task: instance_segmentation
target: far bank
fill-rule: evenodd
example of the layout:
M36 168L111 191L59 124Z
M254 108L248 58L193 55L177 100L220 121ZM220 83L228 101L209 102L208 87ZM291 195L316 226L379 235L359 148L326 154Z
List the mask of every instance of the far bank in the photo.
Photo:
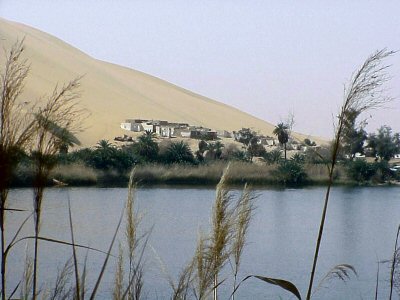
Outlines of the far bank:
M259 164L244 162L230 162L229 177L228 181L230 185L242 185L246 183L259 187L265 186L292 187L297 187L328 184L328 174L326 164L299 164L291 161L281 163L271 164ZM210 186L217 184L228 162L214 162L207 164L192 165L186 164L142 164L135 166L135 177L140 185L158 185L162 184L177 185ZM57 166L52 172L47 183L48 186L66 185L71 186L101 186L105 187L118 186L126 186L129 179L129 172L119 172L115 170L98 170L82 164L63 164ZM358 162L353 162L339 165L335 172L335 185L388 185L399 184L399 175L378 164ZM25 165L18 168L13 180L13 187L33 187L34 172L30 167Z

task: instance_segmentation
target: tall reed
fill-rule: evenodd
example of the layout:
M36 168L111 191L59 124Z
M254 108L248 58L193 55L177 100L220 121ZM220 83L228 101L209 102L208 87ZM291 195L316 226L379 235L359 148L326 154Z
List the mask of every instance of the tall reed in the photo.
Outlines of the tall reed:
M232 266L235 279L234 282L234 290L236 286L236 280L240 264L240 260L245 244L245 239L252 214L254 196L246 184L241 197L236 201L227 184L229 177L230 164L225 169L217 186L215 201L212 211L211 222L211 231L208 235L200 234L199 240L197 245L193 263L188 265L180 278L181 281L187 284L195 283L194 291L196 299L205 299L212 292L214 300L218 300L218 287L224 280L219 280L219 274L232 255L233 262ZM193 280L187 279L187 274L191 274L193 272Z
M135 168L131 171L128 189L128 195L124 211L125 211L125 220L126 224L124 237L126 242L127 250L123 252L121 244L117 262L114 282L113 299L117 300L122 299L138 300L142 298L144 266L144 256L151 230L146 231L142 234L139 234L139 227L141 218L135 209L135 204L136 180L135 175L136 173ZM125 282L125 271L124 264L125 258L123 253L127 252L127 258L128 268L127 276Z
M6 212L9 208L7 199L12 175L19 161L19 152L25 149L29 146L33 133L34 129L32 125L33 120L28 112L32 106L27 103L23 103L18 99L23 91L24 83L29 71L29 67L26 61L21 56L24 49L23 40L16 42L6 54L5 65L1 72L0 95L0 220L1 242L1 295L2 299L6 299L6 268L7 262L5 230L6 232Z
M135 194L137 186L136 171L136 167L131 171L128 189L128 196L126 206L126 224L125 235L128 246L128 262L129 266L128 279L128 283L125 294L127 295L128 299L140 299L142 294L144 266L143 257L144 252L147 246L147 242L151 231L147 231L141 237L138 232L141 218L135 209Z
M246 237L254 208L254 202L255 196L249 188L246 183L242 193L237 206L234 228L234 233L232 245L232 259L233 261L232 266L234 279L233 284L233 291L235 291L237 286L237 277L239 270L242 255L246 240ZM234 293L232 295L232 300L236 297Z
M38 253L40 225L41 219L43 195L50 172L55 166L55 162L54 156L64 144L72 145L80 143L73 134L72 131L77 131L79 127L79 121L83 113L83 111L77 107L77 100L80 96L78 89L80 85L80 78L76 78L60 88L56 87L53 92L47 99L44 106L39 108L35 114L36 124L36 129L34 149L32 153L34 160L34 197L33 201L34 213L34 232L35 236L34 243L33 289L32 290L32 298L36 300L37 292Z
M117 261L117 265L115 270L115 274L113 294L113 300L122 300L123 290L124 275L123 260L123 250L121 244L119 246L119 251ZM128 299L132 299L130 298L128 297Z
M33 271L33 260L28 254L27 248L26 250L25 261L24 266L24 270L22 278L20 282L21 282L20 287L20 298L23 299L28 299L32 289L32 283L33 275L32 277Z
M331 156L331 161L328 170L329 175L328 180L328 186L326 191L324 203L314 256L309 283L306 299L309 300L311 297L315 273L326 217L331 189L334 179L334 172L337 161L339 150L346 131L346 127L354 123L356 118L362 113L370 109L378 107L391 100L391 98L386 96L383 84L389 80L386 70L389 66L383 64L383 60L395 53L384 49L376 52L369 56L359 70L353 76L349 85L345 88L344 101L339 115Z

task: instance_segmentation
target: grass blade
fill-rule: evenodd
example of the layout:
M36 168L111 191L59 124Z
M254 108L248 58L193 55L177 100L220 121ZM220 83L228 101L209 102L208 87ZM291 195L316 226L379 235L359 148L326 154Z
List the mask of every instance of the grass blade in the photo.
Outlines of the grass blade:
M22 212L29 211L27 210L21 209L9 208L5 208L2 210L7 211L11 211Z
M151 233L154 227L154 225L146 235L145 234L145 239L140 253L138 261L132 277L126 288L124 293L122 297L122 299L125 299L129 291L129 290L133 283L138 271L140 270L141 262L142 262L145 250L147 247L148 241L150 237L150 233Z
M68 205L69 217L69 221L71 236L72 247L73 257L74 271L75 275L76 287L76 294L77 300L80 300L80 294L79 277L79 273L77 261L76 251L75 244L73 227L72 216L70 198L68 193Z
M373 299L378 300L378 296L379 284L379 273L380 269L379 266L379 262L378 260L377 266L376 281L375 294L375 298Z
M37 239L40 240L54 243L59 244L71 246L74 246L78 248L83 248L89 250L90 250L108 255L113 256L107 252L94 248L87 246L78 244L74 244L69 242L61 241L63 240L58 240L50 238L42 237L38 236ZM12 245L11 243L7 249L7 252L14 246L18 243L22 241L31 239L35 239L35 236L27 236L16 240Z
M395 244L395 248L394 248L392 264L391 268L390 287L390 291L389 300L393 299L392 298L392 295L394 283L394 276L396 264L397 258L398 244L398 240L400 232L400 224L398 227Z
M19 281L19 282L14 289L8 298L8 299L12 299L13 295L15 294L19 287L21 283L21 281Z
M230 299L243 282L244 282L251 278L256 278L267 283L274 285L276 285L288 291L294 295L297 299L301 300L301 296L296 286L292 283L288 281L282 279L272 278L256 275L250 275L246 277L237 285L237 287L236 288L231 295Z
M22 222L17 231L14 235L14 236L7 247L5 251L5 254L8 253L9 249L13 243L14 243L17 238L23 227L29 219L33 214L32 212L26 219Z

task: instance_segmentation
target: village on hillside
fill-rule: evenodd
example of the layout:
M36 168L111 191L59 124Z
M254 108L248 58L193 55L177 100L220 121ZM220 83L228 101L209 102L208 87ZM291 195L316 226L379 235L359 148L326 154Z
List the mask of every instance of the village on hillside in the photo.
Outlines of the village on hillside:
M250 135L255 138L257 144L264 146L266 148L275 148L279 146L279 141L277 137L265 136L254 131L249 128L244 128L231 132L224 129L216 130L200 126L191 125L187 123L179 122L170 122L166 120L133 119L132 119L127 119L120 124L121 129L131 132L139 133L142 132L150 132L156 135L157 137L170 139L175 138L184 138L210 141L220 139L232 139L238 142L242 142L246 137ZM302 141L298 141L290 136L287 147L291 150L305 151L310 147L318 147L315 142L305 143ZM133 137L126 134L121 137L115 137L114 141L125 142L133 142Z

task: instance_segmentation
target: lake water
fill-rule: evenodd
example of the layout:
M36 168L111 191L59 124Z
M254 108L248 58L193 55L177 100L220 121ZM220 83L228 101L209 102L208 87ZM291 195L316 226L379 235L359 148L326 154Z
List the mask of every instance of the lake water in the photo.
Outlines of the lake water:
M357 188L335 187L331 197L316 276L316 284L332 266L343 263L352 264L359 274L346 283L337 280L328 282L314 295L313 299L373 299L375 289L377 262L392 257L397 229L400 222L400 187L365 187ZM239 277L253 274L290 280L298 287L302 295L306 293L324 197L325 187L277 190L257 190L256 210L248 234ZM174 278L193 255L200 230L206 233L209 228L210 214L216 191L208 188L139 188L136 194L137 208L142 216L141 229L145 231L153 227L146 255L145 282L144 292L147 299L168 299L171 292L166 278L168 274ZM71 202L76 242L104 250L108 248L127 197L127 188L50 188L45 195L42 228L43 236L69 241L68 198ZM46 289L44 282L50 282L54 279L56 271L72 256L70 247L40 242L40 270L41 288ZM244 283L237 293L237 299L293 299L290 294L278 288L254 279ZM8 286L11 291L21 278L25 252L33 249L32 244L21 242L10 254L8 268ZM100 269L104 255L86 250L78 250L81 271L87 256L89 291ZM31 210L32 194L31 189L15 189L10 192L10 207ZM116 259L111 258L98 295L98 299L110 299ZM380 264L379 296L387 300L388 292L389 264ZM7 220L9 237L29 213L25 212L9 213ZM230 269L228 264L220 277L228 279L219 287L220 299L228 299L231 290ZM21 234L26 235L32 234L32 223L30 220ZM123 240L123 226L118 239ZM117 253L118 244L112 253Z

